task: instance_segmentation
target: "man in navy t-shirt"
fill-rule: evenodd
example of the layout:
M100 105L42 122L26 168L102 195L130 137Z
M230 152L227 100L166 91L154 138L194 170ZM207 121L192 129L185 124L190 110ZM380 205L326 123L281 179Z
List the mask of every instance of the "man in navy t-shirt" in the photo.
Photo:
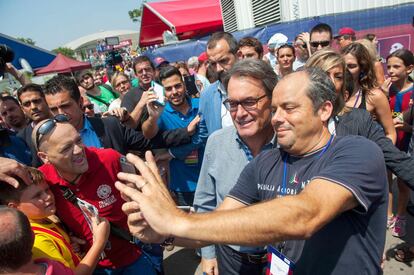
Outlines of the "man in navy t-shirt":
M146 165L138 159L129 158L140 170L142 177L131 175L119 175L119 179L136 183L138 190L117 183L117 188L134 200L122 207L129 214L137 211L138 207L142 214L129 216L129 228L133 234L147 240L194 246L209 243L222 243L248 245L268 244L272 253L270 268L282 270L287 274L293 269L293 274L381 274L380 264L385 242L385 233L387 198L387 182L383 156L378 146L365 138L353 136L339 137L329 134L328 122L335 111L333 105L337 96L333 85L326 73L317 68L309 68L290 74L280 81L273 92L272 105L273 116L272 121L279 147L262 153L247 165L235 186L221 206L231 210L189 215L182 213L173 206L165 188L151 173ZM150 167L156 167L149 161Z

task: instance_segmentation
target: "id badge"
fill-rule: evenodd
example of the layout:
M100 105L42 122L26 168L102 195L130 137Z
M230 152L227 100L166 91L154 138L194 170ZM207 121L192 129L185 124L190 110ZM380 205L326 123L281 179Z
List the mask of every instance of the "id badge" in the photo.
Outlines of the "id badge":
M266 274L267 275L292 275L295 266L293 261L290 260L276 249L273 246L269 245L268 247L267 245L268 253L268 268Z

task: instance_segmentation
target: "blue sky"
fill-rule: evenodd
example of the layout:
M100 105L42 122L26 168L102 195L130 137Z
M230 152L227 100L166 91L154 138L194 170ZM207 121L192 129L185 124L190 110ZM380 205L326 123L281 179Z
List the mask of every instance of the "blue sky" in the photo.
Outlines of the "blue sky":
M30 38L35 41L37 46L50 50L54 49L82 36L105 30L114 30L118 29L139 30L139 24L132 22L129 17L128 11L141 6L141 0L0 0L0 32L13 37L21 37Z

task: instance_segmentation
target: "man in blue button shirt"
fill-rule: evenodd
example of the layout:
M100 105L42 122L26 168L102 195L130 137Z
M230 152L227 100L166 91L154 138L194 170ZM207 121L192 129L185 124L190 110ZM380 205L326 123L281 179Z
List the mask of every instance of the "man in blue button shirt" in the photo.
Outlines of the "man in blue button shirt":
M194 124L198 119L197 115L198 113L199 102L198 98L191 98L186 95L186 89L180 72L176 67L168 66L162 69L159 77L165 91L165 95L166 103L164 108L157 103L157 97L154 93L149 95L147 105L149 117L143 124L142 129L145 137L150 138L156 134L159 130L170 130L189 126ZM181 150L187 150L189 146L193 146L185 156L176 156L171 149L168 154L172 159L169 164L171 175L169 188L175 193L179 205L192 206L194 198L194 194L201 166L202 156L202 152L201 145L188 144Z

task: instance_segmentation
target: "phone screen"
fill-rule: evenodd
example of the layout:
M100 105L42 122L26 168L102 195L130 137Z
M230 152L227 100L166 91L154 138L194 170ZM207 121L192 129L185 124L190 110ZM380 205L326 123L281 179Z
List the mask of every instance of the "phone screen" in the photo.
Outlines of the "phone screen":
M195 82L195 76L193 75L188 75L190 76L185 76L184 79L187 91L187 94L191 96L191 95L195 95L199 92Z
M153 81L151 83L151 87L152 87L155 94L156 94L158 98L155 102L160 105L164 106L165 104L165 98L164 87L161 85Z

